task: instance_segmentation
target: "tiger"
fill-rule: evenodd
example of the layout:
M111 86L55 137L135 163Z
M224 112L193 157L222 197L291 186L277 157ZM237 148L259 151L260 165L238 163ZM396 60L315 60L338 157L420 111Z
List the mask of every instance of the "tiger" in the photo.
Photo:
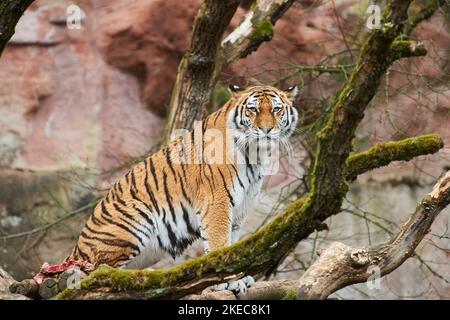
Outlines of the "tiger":
M260 193L265 174L261 159L269 156L267 150L273 142L285 142L296 128L298 113L293 103L298 93L297 85L284 91L271 86L257 85L245 88L235 85L229 85L230 98L224 106L212 113L190 131L183 134L133 167L113 185L107 194L96 206L83 228L75 246L65 261L76 260L86 261L95 266L102 264L125 269L142 269L150 266L168 255L176 258L191 244L198 239L202 240L205 253L233 244L238 240L240 228L247 214ZM207 161L206 153L194 160L198 145L205 150L211 147L213 139L201 138L208 130L229 137L216 144L228 151L233 144L235 154L225 156L223 161ZM216 286L215 290L232 290L239 295L255 281L248 275L240 280ZM256 159L250 159L250 148L256 146Z

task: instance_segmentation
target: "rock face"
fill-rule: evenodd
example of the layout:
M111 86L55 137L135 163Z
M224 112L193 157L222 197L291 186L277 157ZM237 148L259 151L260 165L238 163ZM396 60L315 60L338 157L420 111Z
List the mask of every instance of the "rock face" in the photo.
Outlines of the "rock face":
M103 3L79 2L82 12L81 29L69 29L66 24L67 10L72 1L36 1L20 20L15 34L0 60L0 168L0 208L1 234L13 234L46 226L92 199L104 180L90 169L112 170L132 157L146 153L158 140L163 120L146 107L140 96L140 83L136 78L107 63L98 39L105 30L99 28ZM12 271L13 275L20 279L37 271L43 261L58 262L66 256L86 218L83 211L71 218L63 221L50 230L47 237L34 235L8 240L6 247L2 242L0 264Z
M190 33L195 15L202 1L196 0L185 1L169 0L134 1L124 6L125 2L115 1L116 4L108 5L108 10L100 11L99 27L105 31L99 36L98 43L107 63L135 76L141 84L141 92L142 98L147 108L160 115L164 115L166 105L172 89L178 67L178 63L189 47L190 41Z
M81 24L81 29L68 29L65 24L55 23L65 18L67 3L57 1L49 2L38 2L22 18L17 28L18 32L12 39L0 62L1 132L0 139L2 146L0 155L2 164L16 168L37 169L99 166L103 168L111 168L121 159L144 152L151 147L152 137L158 137L162 120L145 108L139 96L139 84L136 79L107 64L97 42L99 18L92 13L93 8L83 6L90 17Z
M59 263L69 251L90 210L72 211L93 202L125 168L120 166L148 152L160 139L167 105L179 62L188 49L193 20L202 0L77 0L37 0L21 19L15 34L0 60L0 236L38 229L44 231L0 242L0 265L18 279L32 275L44 261ZM274 38L248 57L231 65L220 78L223 84L272 83L284 77L281 85L297 82L303 85L299 107L306 119L323 106L323 101L337 90L347 75L349 58L347 47L361 41L366 33L364 17L367 2L346 0L336 2L298 1L276 25ZM430 52L428 57L398 62L392 67L359 130L355 145L359 149L364 149L376 142L417 134L440 133L450 145L450 91L448 85L449 27L443 15L438 15L430 21L422 24L413 35L423 40ZM426 187L449 161L450 151L448 147L435 156L404 165L394 165L363 176L351 196L354 201L374 211L380 210L389 218L408 213L397 207L391 212L382 203L370 204L363 195L367 192L381 197L384 187L393 185L388 203L394 203L396 191L408 208L412 208ZM305 171L296 164L304 162L301 141L297 141L298 158L283 162L281 173L267 180L263 199L244 229L249 232L266 221L280 190L287 190ZM343 224L337 224L336 230L347 229L346 237L365 232L365 224L353 216L345 216ZM250 1L246 1L232 20L228 33L240 22ZM301 66L340 65L331 73L321 73ZM202 254L200 247L193 247L184 257ZM413 192L410 185L399 181L400 177L411 184L424 187L418 192ZM164 260L156 266L172 264L172 260ZM395 281L400 284L405 280L398 274ZM380 191L371 185L374 181L380 184ZM356 238L354 246L366 242ZM343 296L352 297L357 293L347 292ZM68 25L78 14L80 19ZM60 221L51 228L45 229L56 221ZM423 255L429 255L432 248Z

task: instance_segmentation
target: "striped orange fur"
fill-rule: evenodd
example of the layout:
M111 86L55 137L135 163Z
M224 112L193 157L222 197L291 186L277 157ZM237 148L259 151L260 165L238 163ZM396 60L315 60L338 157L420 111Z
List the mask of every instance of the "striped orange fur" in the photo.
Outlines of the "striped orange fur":
M106 264L114 267L135 268L145 268L159 260L167 253L174 257L182 253L186 247L199 238L203 240L205 252L229 245L238 240L238 232L243 220L260 192L264 173L258 157L264 157L265 153L257 148L258 156L255 162L249 161L249 147L257 145L267 146L267 142L285 140L289 137L295 128L298 115L292 104L297 88L282 91L269 86L253 86L246 89L231 86L232 98L219 110L211 114L192 131L185 134L132 168L129 172L113 185L104 199L99 202L83 229L75 247L67 260L85 260L95 265ZM233 149L236 154L226 152L222 161L207 161L217 156L220 150L211 151L213 142L225 150ZM209 130L229 138L232 131L231 139L219 139L205 138L205 132ZM180 161L180 154L185 155L189 161ZM202 150L196 160L198 149ZM198 132L201 139L195 139Z

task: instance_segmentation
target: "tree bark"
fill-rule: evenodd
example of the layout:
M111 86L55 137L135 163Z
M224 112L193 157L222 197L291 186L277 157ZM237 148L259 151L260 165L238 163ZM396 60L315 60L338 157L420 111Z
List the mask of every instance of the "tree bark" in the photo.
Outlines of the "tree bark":
M34 0L4 0L0 2L0 57L7 43L13 35L15 31L15 27L24 12L31 4Z
M148 271L119 270L107 267L101 267L81 283L81 289L66 290L57 297L63 299L108 298L179 298L191 293L198 292L213 284L240 277L244 274L254 275L264 273L277 266L296 245L301 240L306 238L315 230L321 230L325 227L322 221L339 212L343 198L348 190L348 178L351 178L352 168L348 166L351 161L349 157L356 128L362 119L366 107L375 94L380 82L380 78L397 58L424 55L426 49L416 50L419 46L405 45L396 37L400 36L407 17L406 13L411 1L401 1L389 1L383 15L383 21L380 29L372 31L362 48L357 62L348 80L341 89L324 128L317 134L318 144L317 154L313 168L311 190L306 196L292 203L270 223L254 234L231 246L212 252L206 256L187 261L171 269ZM432 135L424 148L412 148L412 153L430 148L434 152L442 147L442 139ZM372 161L367 161L369 167L374 165ZM409 143L401 145L409 147Z
M216 67L216 77L230 64L237 60L245 57L257 49L261 43L272 39L274 32L273 28L278 19L286 12L296 0L258 0L253 9L248 12L243 20L236 29L225 38L222 43L220 60Z
M15 280L4 270L0 267L0 300L23 300L27 299L24 295L18 294L14 294L10 292L9 291L9 286L15 282Z
M306 198L301 198L293 203L272 222L251 236L244 239L232 246L213 252L206 256L185 262L171 269L150 271L144 270L133 271L129 270L118 270L106 266L102 266L91 274L86 280L82 282L80 290L66 290L56 298L61 299L150 299L159 297L172 298L179 298L189 294L198 292L211 285L242 276L243 272L250 274L254 274L265 271L267 267L284 256L285 252L279 252L278 242L295 241L296 233L310 234L318 225L302 224L296 220L302 219L302 207ZM356 175L375 168L377 163L380 166L387 165L390 161L411 159L417 156L437 152L443 145L441 138L435 135L428 135L384 144L379 144L362 153L352 155L348 160L348 177L354 179Z
M239 1L215 1L211 0L205 2L200 9L196 19L190 51L185 55L180 63L176 80L169 105L169 114L166 125L165 141L167 142L176 129L192 130L194 121L202 119L206 106L209 101L213 89L221 72L231 63L238 59L246 56L256 49L262 42L270 40L273 35L273 25L292 4L295 0L259 0L236 29L221 43L223 34L239 4Z
M421 22L430 18L434 13L437 10L441 7L447 4L448 6L449 2L448 0L430 0L428 1L427 1L424 7L416 14L410 17L405 25L403 32L403 34L409 36L413 29Z
M209 93L212 91L213 81L212 81L221 40L224 32L239 5L240 1L236 0L227 1L217 0L206 0L199 9L195 22L192 37L190 50L185 54L180 63L176 80L173 90L169 106L169 112L166 129L166 141L170 140L170 135L177 129L191 129L195 120L199 120L203 117L204 105L209 99Z
M366 248L354 248L338 242L332 243L298 280L287 280L258 282L248 290L246 294L238 299L250 300L271 299L325 299L338 290L352 284L365 282L371 279L373 270L377 268L380 277L388 274L402 265L405 260L413 255L418 245L429 231L433 222L441 211L450 204L450 171L448 171L436 184L431 192L424 197L417 207L415 211L401 227L397 235L388 242L372 249ZM184 297L189 300L234 300L238 298L230 291L223 291L215 292L206 289L203 293Z

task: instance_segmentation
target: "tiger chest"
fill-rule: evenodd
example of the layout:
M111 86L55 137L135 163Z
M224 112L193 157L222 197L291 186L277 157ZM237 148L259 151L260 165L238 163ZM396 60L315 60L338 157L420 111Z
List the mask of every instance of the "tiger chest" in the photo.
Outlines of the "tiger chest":
M239 169L239 177L246 177L240 179L244 187L235 191L236 204L232 211L233 217L232 216L233 225L241 225L243 221L247 215L252 209L261 192L262 184L263 180L263 176L258 167L254 166L251 171L246 167Z

